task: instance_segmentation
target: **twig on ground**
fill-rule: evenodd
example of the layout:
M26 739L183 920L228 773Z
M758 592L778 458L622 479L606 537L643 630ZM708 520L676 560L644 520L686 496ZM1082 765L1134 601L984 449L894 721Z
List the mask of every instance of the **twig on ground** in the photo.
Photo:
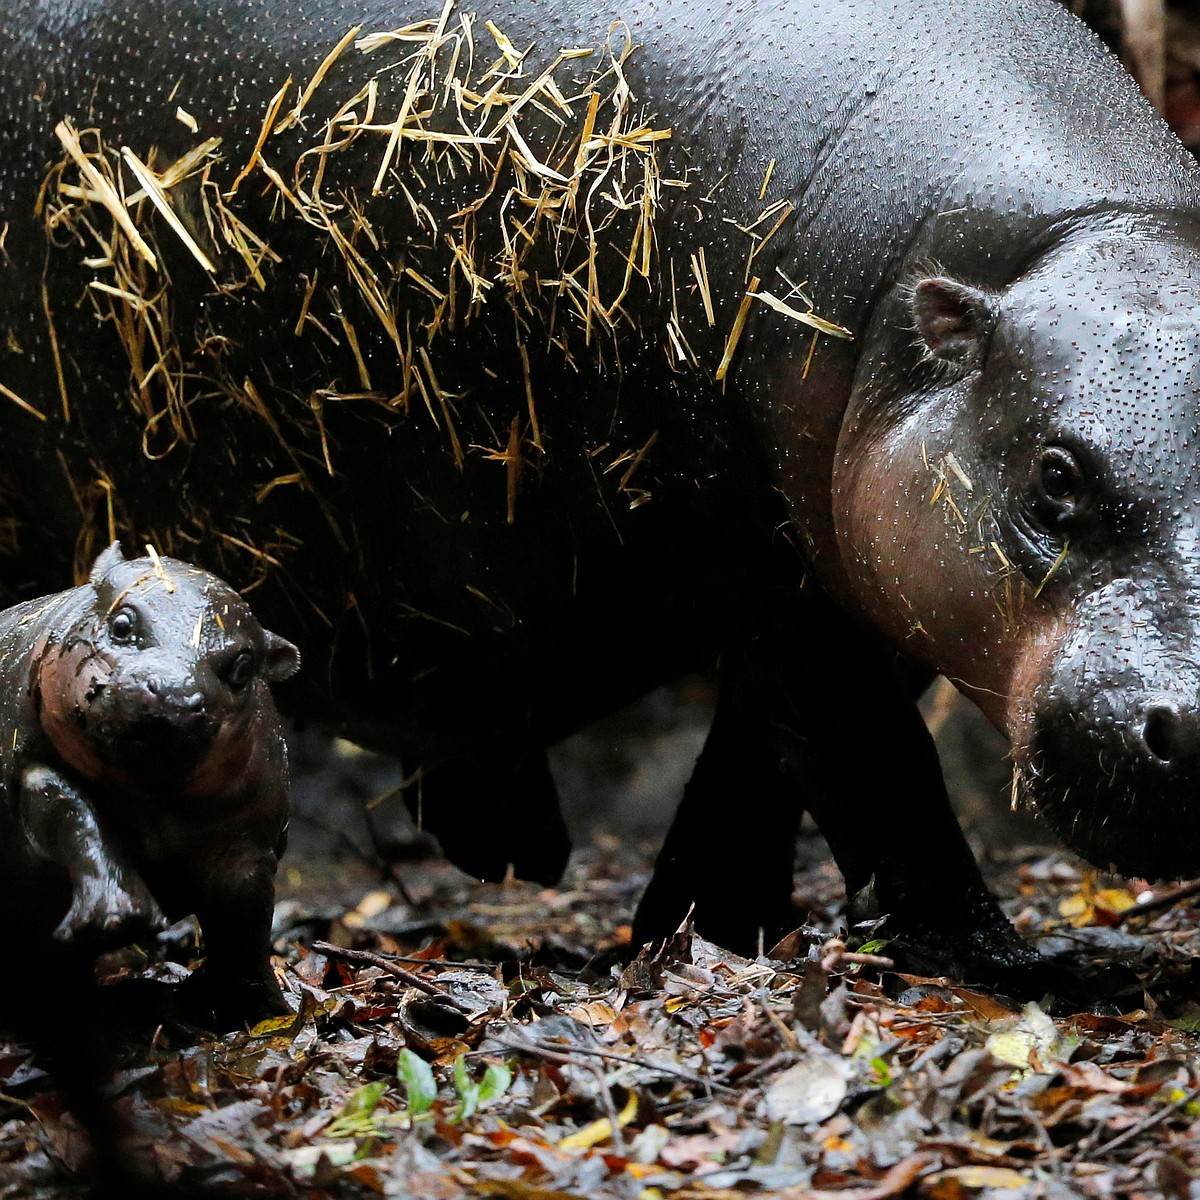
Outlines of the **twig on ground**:
M732 1095L738 1094L736 1089L676 1066L651 1061L596 1048L575 1046L553 1046L534 1039L515 1039L496 1037L498 1042L516 1051L530 1053L561 1065L569 1063L574 1055L587 1055L674 1076L694 1085Z
M1200 1099L1200 1087L1195 1087L1157 1111L1147 1118L1091 1150L1082 1149L1075 1157L1075 1161L1093 1161L1132 1140L1148 1130L1165 1121L1170 1117Z
M1120 925L1133 918L1170 907L1179 902L1200 894L1200 879L1169 890L1149 900L1136 904L1117 915L1115 924Z
M370 951L353 950L322 941L314 941L311 948L320 953L346 961L375 966L421 992L444 1001L464 1015L474 1019L479 1013L479 1008L467 1004L418 974L399 965L390 959Z

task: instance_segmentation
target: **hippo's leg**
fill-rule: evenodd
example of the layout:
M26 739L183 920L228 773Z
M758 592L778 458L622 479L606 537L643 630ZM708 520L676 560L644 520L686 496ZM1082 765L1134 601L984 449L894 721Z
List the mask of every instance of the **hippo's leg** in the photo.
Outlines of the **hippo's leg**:
M406 802L418 826L436 836L446 857L462 870L480 880L503 881L511 864L515 876L550 886L559 882L572 849L545 750L523 744L515 757L508 741L499 741L472 747L468 755L431 771L406 791Z
M694 925L707 938L732 949L756 954L760 943L766 951L797 924L791 902L796 839L803 806L794 781L787 776L778 738L765 707L767 695L756 679L759 664L753 655L737 650L723 655L716 709L711 727L638 908L633 929L634 946L669 936L681 923L694 903Z
M205 959L202 968L188 981L192 1013L203 1025L211 1021L223 1029L289 1011L271 965L271 929L274 904L274 882L279 855L248 838L233 844L214 860L203 861L195 867L203 876L197 880L195 912L204 938Z
M876 902L910 962L967 977L1039 986L1032 975L1045 961L1021 942L991 897L951 810L935 750L893 651L883 649L815 587L769 597L723 658L717 716L635 921L635 939L657 938L670 932L693 902L697 930L736 949L753 950L761 937L767 946L788 924L795 833L803 807L809 809L828 841L852 897L872 883Z
M828 842L852 901L873 892L869 915L887 915L884 933L894 938L891 948L911 969L1009 987L1019 992L1042 991L1064 981L1043 957L1020 939L988 890L951 807L933 740L918 710L906 674L894 653L851 626L847 641L832 663L817 658L820 674L810 676L810 686L789 689L796 706L781 730L791 773L803 789L804 802Z
M64 869L72 886L72 905L53 932L57 940L89 947L116 946L145 936L166 924L162 913L136 869L126 859L124 851L117 841L106 835L90 802L68 781L48 767L37 765L25 768L21 780L20 817L23 833L35 855Z

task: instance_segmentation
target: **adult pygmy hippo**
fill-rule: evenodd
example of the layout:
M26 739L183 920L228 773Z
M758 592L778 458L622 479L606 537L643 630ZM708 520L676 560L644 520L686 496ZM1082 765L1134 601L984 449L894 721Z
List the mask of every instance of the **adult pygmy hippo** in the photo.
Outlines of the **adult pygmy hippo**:
M555 875L566 849L542 749L592 716L719 654L717 719L639 917L639 935L665 931L695 901L699 928L736 945L787 926L793 835L803 806L823 827L852 892L865 887L930 962L978 976L1034 967L987 894L948 809L934 753L911 698L936 670L947 674L1013 737L1018 793L1081 853L1137 874L1180 875L1200 868L1196 387L1200 370L1200 174L1086 28L1050 0L769 0L723 5L675 0L471 0L467 3L294 0L53 0L0 15L0 228L7 230L0 305L0 490L12 523L5 577L16 588L63 567L40 547L93 543L110 510L121 529L168 547L196 546L230 578L257 583L256 608L311 656L303 708L420 768L413 804L455 857L480 875Z
M50 936L87 954L129 941L162 920L196 912L206 939L204 977L212 1006L223 1020L278 1011L284 1005L269 962L274 873L287 831L287 755L268 685L293 675L299 660L294 646L262 628L241 598L219 579L187 563L155 556L126 560L116 542L98 557L86 584L0 612L0 777L4 792L0 815L0 911L35 937Z

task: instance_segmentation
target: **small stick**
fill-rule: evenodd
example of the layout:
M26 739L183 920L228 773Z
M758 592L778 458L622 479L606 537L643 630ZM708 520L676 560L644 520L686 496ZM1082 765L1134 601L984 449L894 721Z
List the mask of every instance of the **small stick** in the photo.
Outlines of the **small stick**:
M1200 881L1195 881L1169 890L1151 899L1134 905L1118 914L1115 924L1120 925L1133 918L1170 907L1181 901L1200 894Z
M895 960L884 956L848 951L843 940L834 937L822 947L821 969L828 973L835 971L843 964L850 964L872 966L887 970L895 969Z
M0 383L0 395L10 400L22 409L42 421L47 420L46 415L27 402L14 391L2 383Z
M1200 1098L1200 1087L1196 1087L1144 1120L1120 1133L1108 1141L1093 1149L1086 1152L1088 1159L1092 1160L1132 1140L1149 1129L1163 1122Z
M603 1067L598 1063L591 1066L598 1085L601 1106L610 1125L610 1139L617 1154L623 1157L627 1154L626 1145L617 1113Z
M479 1010L465 1003L414 972L402 967L381 955L367 951L359 951L341 947L322 941L314 941L311 948L320 953L347 961L375 966L425 994L443 1000L465 1016L472 1018L478 1015Z
M570 1063L572 1055L581 1054L600 1058L677 1077L696 1086L737 1095L736 1089L680 1068L596 1048L575 1046L563 1047L551 1046L536 1040L497 1038L501 1043L514 1050L532 1053L562 1064Z
M761 279L755 276L749 283L740 303L731 329L726 341L723 355L715 374L716 381L723 383L741 335L749 312L753 297L761 283Z

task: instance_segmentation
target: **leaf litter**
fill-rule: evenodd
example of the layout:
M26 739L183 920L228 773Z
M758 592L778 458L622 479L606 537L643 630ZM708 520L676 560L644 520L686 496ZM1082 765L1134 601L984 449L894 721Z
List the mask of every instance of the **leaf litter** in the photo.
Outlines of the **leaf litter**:
M1056 856L1028 861L1006 879L1010 910L1029 933L1074 940L1078 952L1133 962L1146 986L1134 1011L1061 1015L949 982L861 964L837 937L840 903L831 866L798 876L799 928L786 959L743 959L683 928L669 943L628 958L628 914L645 877L646 859L612 839L598 838L556 890L522 884L474 885L442 863L408 865L405 892L370 883L352 906L281 901L276 968L294 1013L218 1038L171 1020L127 1026L106 1092L120 1119L125 1155L179 1194L550 1198L567 1196L728 1200L749 1196L879 1198L911 1194L949 1200L980 1195L1187 1196L1200 1166L1200 1072L1194 1051L1200 996L1192 968L1200 943L1187 903L1145 916L1136 931L1078 921L1076 898L1104 894L1094 877ZM91 1155L87 1133L33 1052L15 1042L0 1047L0 1198L83 1195ZM100 998L187 970L160 957L188 958L196 949L178 929L165 935L156 954L103 959Z

